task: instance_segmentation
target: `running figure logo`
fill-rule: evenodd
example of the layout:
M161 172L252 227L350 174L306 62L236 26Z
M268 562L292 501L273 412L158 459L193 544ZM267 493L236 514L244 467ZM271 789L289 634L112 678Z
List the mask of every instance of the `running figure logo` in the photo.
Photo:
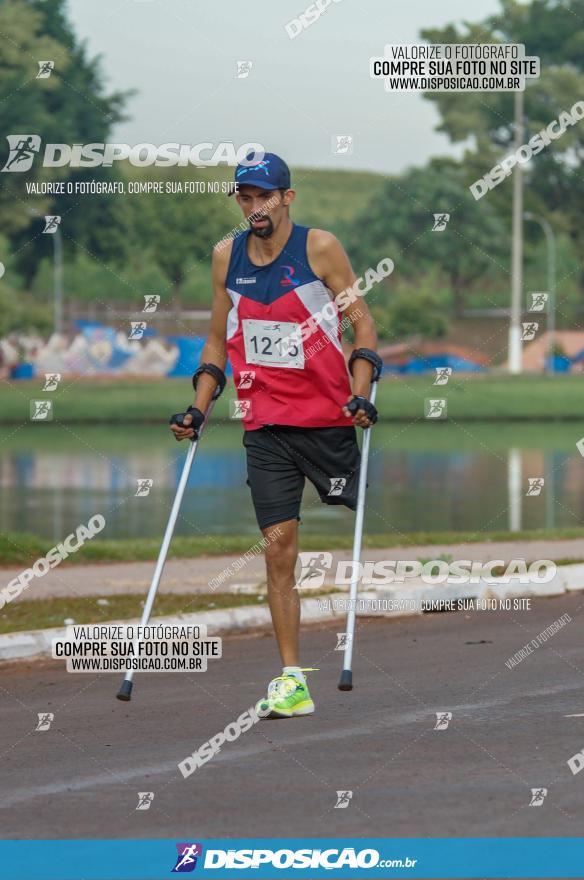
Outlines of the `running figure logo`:
M452 367L436 367L436 378L433 384L436 385L443 385L447 384L450 377L452 373Z
M39 70L36 77L37 78L49 78L54 69L54 61L38 61Z
M341 633L337 633L337 644L335 650L344 650L352 641L352 633L343 632Z
M230 400L230 417L233 419L242 419L249 418L251 414L251 399L244 400Z
M45 219L45 227L43 230L43 234L53 234L57 232L57 229L61 222L61 215L46 215L44 219Z
M36 153L39 151L41 142L40 136L36 135L8 135L7 138L9 145L10 153L6 163L2 169L2 172L22 172L30 170Z
M142 312L147 312L151 313L156 312L158 304L159 304L161 299L160 295L150 294L152 295L144 295L145 304Z
M326 494L329 496L338 496L342 495L342 494L347 482L346 478L340 477L329 478L331 484L329 492Z
M237 61L236 79L237 78L243 79L248 77L251 71L253 65L253 61L241 60L243 61Z
M45 391L53 391L57 389L61 379L61 373L45 373L45 383L42 390Z
M332 554L329 552L316 553L307 551L298 553L302 567L300 577L295 586L297 590L309 588L315 588L320 587L324 584L325 574L332 566Z
M51 724L54 719L54 714L49 712L44 713L37 713L38 717L38 722L34 732L41 731L45 731L50 729Z
M531 788L531 800L528 806L540 806L543 804L544 800L547 795L548 791L546 788Z
M138 804L135 809L136 811L149 810L154 798L154 792L138 792Z
M30 416L32 421L51 421L53 417L53 402L50 400L35 400L30 402Z
M441 419L446 418L447 406L447 399L425 399L425 418L432 419Z
M352 135L334 135L332 139L332 150L335 155L349 155L353 153L353 139Z
M436 715L437 720L435 725L434 730L445 730L447 729L452 718L452 712L437 712Z
M545 483L545 478L541 477L534 478L528 478L529 486L525 496L532 497L540 495Z
M344 791L337 791L337 802L334 808L336 809L347 808L353 796L353 792L349 790Z
M529 310L531 312L542 312L547 304L548 298L548 292L536 292L531 294L532 301Z
M444 213L433 214L434 220L432 231L443 231L445 230L450 219L450 214Z
M245 370L240 372L240 375L237 387L239 389L243 389L243 390L251 388L253 381L255 377L255 371L249 371Z
M198 857L202 855L202 845L198 843L181 843L176 845L178 854L176 863L171 873L181 873L192 872L196 866Z
M137 340L142 339L145 331L147 327L147 323L143 321L139 321L137 322L131 322L131 329L128 336L128 340Z
M530 341L534 339L540 325L536 322L523 322L522 324L523 332L522 330L521 341Z

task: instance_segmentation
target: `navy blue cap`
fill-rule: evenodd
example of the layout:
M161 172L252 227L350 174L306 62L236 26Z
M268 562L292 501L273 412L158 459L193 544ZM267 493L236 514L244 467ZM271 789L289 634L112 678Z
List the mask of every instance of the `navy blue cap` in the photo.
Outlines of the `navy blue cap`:
M235 183L239 186L246 185L255 186L266 190L289 189L291 185L290 172L286 162L274 153L264 153L263 158L252 164L238 164L235 171ZM234 189L228 195L234 194Z

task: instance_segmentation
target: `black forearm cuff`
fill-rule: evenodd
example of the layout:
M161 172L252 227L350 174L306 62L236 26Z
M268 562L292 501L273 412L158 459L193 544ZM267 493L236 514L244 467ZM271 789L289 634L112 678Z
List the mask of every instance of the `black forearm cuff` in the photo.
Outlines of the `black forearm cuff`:
M220 368L213 364L209 363L204 363L199 366L193 375L192 380L193 388L196 390L198 379L201 374L207 373L213 376L217 383L212 399L215 400L220 396L224 389L226 384L226 377L224 372Z
M353 376L353 365L356 359L365 359L373 365L373 372L371 382L377 382L382 374L383 363L379 355L373 350L366 348L360 348L354 350L351 355L349 361L348 366L351 376Z

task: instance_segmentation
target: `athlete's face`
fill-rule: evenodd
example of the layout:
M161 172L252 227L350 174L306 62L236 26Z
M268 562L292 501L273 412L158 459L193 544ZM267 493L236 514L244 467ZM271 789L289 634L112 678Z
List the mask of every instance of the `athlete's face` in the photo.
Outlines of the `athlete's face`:
M240 188L236 198L245 216L249 223L251 232L259 238L269 238L277 229L282 221L286 219L288 211L288 206L294 198L294 190L287 190L283 193L279 190L266 190L256 187L244 185Z

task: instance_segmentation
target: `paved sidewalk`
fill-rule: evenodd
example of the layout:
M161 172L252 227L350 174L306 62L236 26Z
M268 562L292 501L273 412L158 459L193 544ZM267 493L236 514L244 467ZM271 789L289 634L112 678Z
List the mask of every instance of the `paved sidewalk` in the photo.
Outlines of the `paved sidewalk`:
M156 562L105 563L71 566L61 565L40 579L33 579L21 598L26 600L56 597L91 596L105 596L136 593L145 594L150 584ZM363 550L363 561L433 559L448 555L455 559L465 559L481 561L500 559L507 561L513 558L562 560L584 560L584 539L550 541L490 542ZM160 587L160 593L190 594L194 593L258 591L265 590L265 576L263 556L256 557L231 574L227 567L241 560L240 555L231 555L168 560ZM21 573L23 567L0 568L0 589ZM333 562L351 559L351 550L334 550ZM213 590L209 586L209 582L227 569L225 580Z

